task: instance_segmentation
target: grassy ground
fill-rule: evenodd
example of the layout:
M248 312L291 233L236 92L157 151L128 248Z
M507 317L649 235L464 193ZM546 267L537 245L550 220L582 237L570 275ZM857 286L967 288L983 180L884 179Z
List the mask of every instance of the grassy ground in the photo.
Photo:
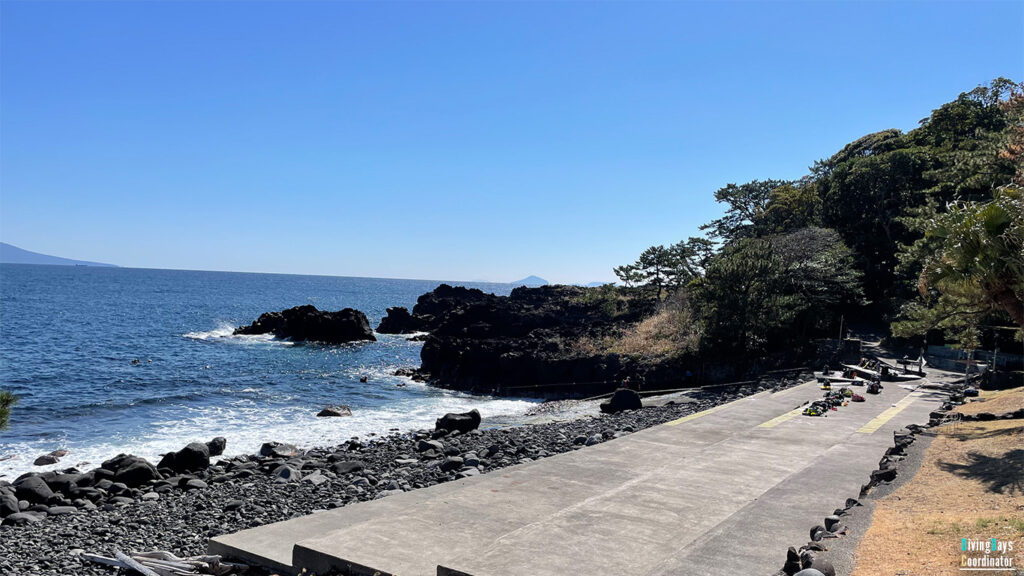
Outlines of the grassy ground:
M978 402L972 402L962 406L958 407L957 411L966 414L977 414L983 412L987 412L998 415L1005 413L1014 411L1024 406L1024 387L1020 387L1002 391L981 391L978 398L985 401Z
M950 425L940 429L925 455L920 470L912 480L877 503L871 526L857 548L854 576L891 576L902 573L908 576L945 575L961 574L961 539L986 540L994 538L1013 542L1013 565L1024 574L1024 420L1008 420ZM960 407L965 413L990 412L998 414L1024 407L1024 387L985 395L986 401ZM1014 574L1006 571L987 574Z

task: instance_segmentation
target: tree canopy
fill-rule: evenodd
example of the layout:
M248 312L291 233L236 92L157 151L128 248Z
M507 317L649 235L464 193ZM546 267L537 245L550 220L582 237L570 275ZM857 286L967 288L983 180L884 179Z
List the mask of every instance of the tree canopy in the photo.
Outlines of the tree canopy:
M825 333L844 311L859 310L859 316L879 323L892 321L895 335L920 335L938 330L967 345L981 320L1024 328L1024 268L1021 223L1024 213L1021 192L1024 180L1024 85L1001 77L933 110L913 131L886 129L856 139L828 158L815 162L805 177L793 181L769 179L726 185L713 194L725 208L723 216L701 226L707 238L692 238L671 246L654 246L644 251L635 263L614 269L622 284L636 288L655 302L680 291L688 293L696 312L691 321L701 323L705 350L762 353Z

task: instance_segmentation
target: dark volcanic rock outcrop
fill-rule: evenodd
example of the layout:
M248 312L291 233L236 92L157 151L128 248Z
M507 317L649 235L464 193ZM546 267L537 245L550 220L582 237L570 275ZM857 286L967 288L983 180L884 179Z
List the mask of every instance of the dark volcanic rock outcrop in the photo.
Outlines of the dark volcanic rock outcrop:
M132 455L121 454L109 460L103 462L100 468L112 473L110 480L122 483L129 487L136 487L151 481L162 479L162 476L155 467L143 458ZM94 476L99 480L100 476L93 471Z
M621 388L616 390L611 399L600 404L600 410L605 413L616 413L625 410L633 410L642 408L642 401L639 395L636 391L625 388Z
M423 331L425 324L422 320L412 315L406 307L391 307L386 310L387 315L382 319L377 329L377 333L388 334L405 334Z
M507 298L474 290L443 285L420 297L411 315L421 329L430 331L422 350L419 374L437 386L481 393L528 396L569 396L592 395L613 391L626 375L636 375L637 359L614 354L581 352L580 342L586 340L598 341L638 320L642 311L630 309L624 302L596 297L592 289L568 286L521 287L514 289Z
M464 433L469 432L478 428L482 420L481 415L478 410L474 409L464 413L449 413L436 420L435 426L435 430L444 430L451 432L457 431Z
M377 332L391 334L404 334L425 331L433 331L445 324L451 314L459 314L466 307L478 304L492 305L504 298L475 289L442 284L434 290L420 296L411 313L404 307L387 308L387 314L378 327Z
M237 328L233 334L240 335L273 334L276 338L286 338L295 341L313 341L331 344L337 344L358 341L376 341L366 316L360 311L350 308L334 312L322 311L311 305L304 305L277 312L264 313L249 326Z
M207 468L210 464L210 450L208 445L198 442L192 442L179 451L166 453L156 467L161 468L166 468L178 473L197 471Z

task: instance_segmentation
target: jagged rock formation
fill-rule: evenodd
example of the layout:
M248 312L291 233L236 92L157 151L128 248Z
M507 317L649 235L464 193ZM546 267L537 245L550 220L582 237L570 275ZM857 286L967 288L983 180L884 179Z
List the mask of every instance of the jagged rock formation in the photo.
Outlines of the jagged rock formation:
M421 353L421 366L417 373L434 385L478 393L530 396L575 396L599 394L616 389L623 378L641 371L658 380L659 367L643 365L639 359L612 353L582 351L578 342L587 339L597 341L638 320L643 312L589 297L588 288L569 286L518 287L507 297L487 294L479 290L441 285L435 290L420 297L411 314L391 308L381 327L398 332L429 331Z
M322 311L311 305L304 305L277 312L269 312L263 314L249 326L240 327L234 330L235 335L245 335L272 334L278 338L285 338L295 341L313 341L331 344L338 344L357 341L376 341L365 314L349 307L336 312Z

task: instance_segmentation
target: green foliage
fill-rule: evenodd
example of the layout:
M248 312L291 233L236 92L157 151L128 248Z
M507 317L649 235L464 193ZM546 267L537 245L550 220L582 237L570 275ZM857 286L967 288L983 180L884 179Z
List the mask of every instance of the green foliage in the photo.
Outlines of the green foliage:
M690 238L668 247L662 246L652 246L643 252L635 263L614 268L614 274L628 287L642 287L651 300L659 303L665 294L676 292L702 273L713 253L713 243L703 238Z
M17 403L18 397L9 391L4 390L0 390L0 430L5 429L8 424L12 406Z
M926 201L921 191L929 187L923 174L932 167L932 157L927 150L909 144L907 138L896 131L887 131L867 136L848 146L825 164L827 170L814 183L822 202L822 220L825 226L836 229L856 254L856 266L864 272L867 279L866 293L870 300L884 302L894 298L905 298L911 294L909 287L911 276L900 278L897 274L897 252L900 245L913 241L915 235L898 219L910 209L919 206Z
M597 309L601 315L611 320L628 309L628 300L623 291L612 284L605 284L597 287L585 288L577 303L589 308Z
M725 351L763 351L776 327L788 324L792 319L795 302L782 294L783 277L781 261L772 249L770 242L762 239L746 239L729 244L711 263L706 274L696 286L695 296L705 324L704 348Z
M707 230L709 235L726 243L739 239L757 236L757 223L767 209L773 191L779 187L792 184L786 181L769 179L762 181L755 180L741 185L731 183L715 192L716 202L728 204L728 207L724 216L702 226L701 230Z
M835 231L818 228L805 228L774 237L744 239L728 245L713 260L705 276L696 285L695 298L704 318L706 348L743 353L763 353L784 348L830 327L838 313L844 308L861 303L860 272L854 268L851 253Z
M1024 186L1024 86L1001 77L933 110L914 131L883 130L857 139L832 156L815 163L807 176L796 181L762 180L727 185L715 192L715 199L727 207L723 216L701 227L710 237L647 249L636 263L614 269L623 284L638 287L654 303L666 294L689 293L693 301L692 321L699 324L705 351L760 354L805 342L829 327L844 310L860 309L860 318L878 321L901 309L900 321L892 326L896 335L916 335L939 329L966 347L976 347L980 323L1024 325L1021 226L1024 211L1019 187Z
M808 227L819 226L821 222L822 202L814 187L804 184L786 184L778 187L771 191L767 205L761 216L756 222L757 229L763 233L772 234L784 233Z
M897 130L887 130L868 135L848 145L834 156L814 165L810 182L821 199L823 225L836 229L855 253L858 267L864 271L866 293L869 299L896 307L913 296L913 287L926 255L916 243L921 237L928 219L948 203L959 199L990 200L994 189L1011 181L1015 167L1014 157L1005 153L1011 129L1020 125L1020 94L1022 86L1000 77L988 87L979 87L938 108L914 130L905 134Z
M1011 185L997 190L989 202L955 202L950 204L945 212L931 216L923 238L915 244L921 253L926 254L918 285L922 301L908 303L904 308L900 321L893 324L893 332L901 336L920 335L932 330L942 330L946 335L956 339L963 348L977 348L980 321L998 311L1007 314L1014 324L1024 329L1024 195L1021 188Z

